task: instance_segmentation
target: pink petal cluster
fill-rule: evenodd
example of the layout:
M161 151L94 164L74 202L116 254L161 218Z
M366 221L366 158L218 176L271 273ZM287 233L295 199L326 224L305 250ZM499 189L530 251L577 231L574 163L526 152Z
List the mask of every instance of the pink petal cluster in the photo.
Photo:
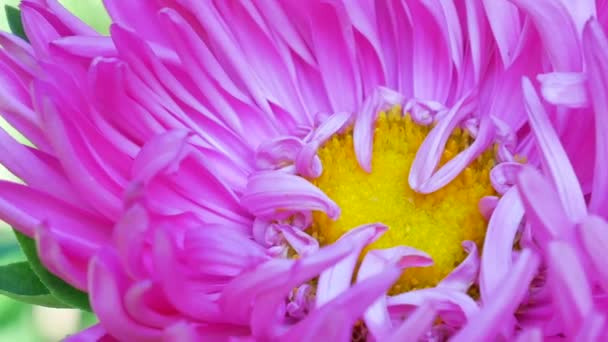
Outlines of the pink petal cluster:
M485 341L497 339L531 341L547 338L592 341L608 336L608 268L604 262L608 243L608 4L605 0L428 0L292 0L274 1L104 0L113 22L110 36L101 36L53 0L22 0L21 9L29 44L7 33L0 34L0 111L5 119L29 139L35 147L24 146L0 129L0 162L26 183L0 182L0 218L36 240L40 257L47 268L73 286L87 292L101 323L71 338L75 341L118 340L124 341L267 340L351 340L354 326L365 326L367 340L424 340ZM386 293L405 268L430 265L431 257L406 245L369 252L357 268L360 252L387 229L381 222L355 228L334 243L322 247L307 231L314 210L338 218L341 208L306 179L320 175L323 167L315 152L331 136L352 125L356 158L363 169L371 171L373 133L378 112L400 103L419 125L434 125L418 152L408 179L412 188L425 194L442 188L485 150L496 144L498 163L490 174L499 197L482 198L479 210L490 219L484 246L462 241L469 257L437 286L393 295ZM476 142L442 167L437 166L448 137L456 127L468 129ZM472 284L480 286L479 299L466 293ZM517 154L528 157L525 165L516 161ZM296 251L299 258L288 258L287 249Z

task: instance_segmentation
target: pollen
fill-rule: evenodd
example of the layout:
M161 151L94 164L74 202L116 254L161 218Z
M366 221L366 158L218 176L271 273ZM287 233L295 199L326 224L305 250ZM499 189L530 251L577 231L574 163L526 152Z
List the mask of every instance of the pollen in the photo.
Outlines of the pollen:
M372 161L372 172L368 173L361 168L355 158L352 131L335 135L320 148L319 154L323 167L321 176L311 181L339 205L341 209L341 216L335 221L318 211L313 214L312 234L323 244L332 243L348 231L363 224L381 222L390 228L381 238L369 246L366 250L387 248L402 245L413 247L428 253L434 260L433 266L422 268L412 268L405 271L390 292L399 293L413 289L434 286L467 257L461 245L464 240L473 240L479 247L484 238L487 224L478 209L478 201L484 196L494 194L489 177L489 170L494 166L494 153L490 148L468 166L460 175L442 189L430 194L420 194L411 189L408 183L408 174L417 151L430 128L418 125L407 115L402 115L400 107L396 106L387 112L380 112L374 135ZM473 140L465 131L457 129L449 138L440 163L444 164L471 144Z

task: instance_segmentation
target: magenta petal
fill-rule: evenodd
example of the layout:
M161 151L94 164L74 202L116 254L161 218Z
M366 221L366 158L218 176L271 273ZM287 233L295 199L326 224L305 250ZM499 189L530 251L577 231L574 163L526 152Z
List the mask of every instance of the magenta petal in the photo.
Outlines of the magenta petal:
M465 116L474 108L475 102L474 96L468 94L459 100L431 131L424 140L417 152L410 171L408 179L411 188L417 191L426 185L428 181L433 175L434 170L438 164L450 134Z
M579 52L579 41L577 32L572 18L560 1L548 0L538 0L534 1L520 0L511 0L521 9L529 15L530 19L534 21L535 26L538 31L547 54L551 62L557 71L579 71L581 65L582 57ZM556 22L560 22L559 31L553 24Z
M452 340L456 342L465 341L476 341L491 340L495 338L503 325L514 313L521 300L528 291L528 286L537 272L540 262L540 258L530 250L523 250L519 258L513 267L512 271L499 287L493 293L494 295L492 299L485 303L481 310L469 320L467 325L454 336Z
M352 325L377 298L384 296L389 287L395 282L401 273L401 270L396 267L390 267L381 273L356 284L350 289L341 294L337 297L325 304L289 330L285 335L281 336L281 341L298 340L311 341L327 339L334 341L346 341L351 338Z
M587 212L581 188L576 175L560 141L547 116L547 114L536 93L529 79L524 78L522 82L523 89L526 102L526 108L530 121L530 125L538 143L543 162L556 187L565 210L572 220L577 221L581 219Z
M357 275L357 283L374 276L382 272L388 267L392 267L396 266L403 270L412 267L419 267L430 266L433 262L430 256L413 248L402 246L379 250L372 250L366 254L362 262ZM389 313L386 304L386 296L382 296L373 303L366 311L364 315L364 321L372 336L378 340L386 338L390 333L392 325Z
M608 223L604 220L595 216L588 216L578 228L578 232L583 245L590 260L593 265L600 284L607 292L608 290L608 268L605 267L605 253L608 248Z
M89 287L91 304L97 316L100 318L101 324L106 330L111 332L112 336L122 340L157 341L160 337L161 331L144 326L137 323L128 315L124 308L122 294L124 290L122 282L124 281L119 268L114 259L110 254L103 252L91 261L89 268Z
M409 315L403 323L393 332L391 334L387 341L393 342L408 341L417 341L424 337L424 335L432 326L434 320L435 320L437 313L432 304L423 304L416 309L413 313Z
M484 252L481 258L481 264L479 281L482 300L491 300L490 296L501 283L509 273L512 266L512 251L515 238L524 214L524 209L519 198L516 188L511 188L498 202L493 214L490 219L484 242Z
M585 107L587 106L589 101L586 88L587 75L583 73L552 72L554 73L541 74L537 76L537 78L541 84L541 91L544 98L549 102L556 105L562 105L574 108Z
M437 286L449 288L466 292L475 281L477 280L478 276L480 261L476 244L472 241L464 241L462 244L464 249L468 254L467 258L443 279Z
M109 334L108 336L106 331L100 323L99 323L92 326L73 335L66 337L62 342L83 342L102 341L106 341L110 342L115 340Z
M254 175L250 178L246 190L241 199L241 204L256 216L269 217L285 211L296 211L317 210L325 212L330 217L335 219L339 216L340 210L338 206L326 195L322 191L306 180L301 177L277 171L275 172L261 172Z
M560 317L565 331L569 336L574 335L582 324L585 317L590 314L593 309L593 301L590 286L582 264L575 249L568 243L559 241L549 242L547 254L549 266L549 273L550 280L549 284L552 288L555 308Z
M593 184L591 199L589 206L590 211L602 216L608 219L608 214L605 209L608 204L608 134L605 129L608 125L607 113L608 107L608 101L605 95L608 90L608 47L608 41L602 29L597 21L592 20L585 26L584 37L584 45L585 57L587 61L589 70L588 75L589 79L588 84L588 89L593 107L594 111L595 127L595 158Z
M316 305L320 306L334 298L347 289L350 285L353 273L360 254L363 248L377 239L386 231L387 227L378 223L363 225L351 230L342 236L335 244L350 243L352 246L352 251L348 256L325 271L320 276L317 284L316 299Z
M519 173L518 180L518 189L521 195L521 199L524 205L528 221L532 226L532 233L538 241L542 243L552 239L563 238L568 238L572 230L574 224L571 219L567 217L563 207L559 201L555 190L552 185L535 169L530 167L526 167Z
M371 165L375 124L380 111L386 110L394 105L403 103L404 99L402 95L387 88L380 87L376 89L362 104L356 119L353 131L353 136L355 155L360 166L367 172L371 172Z
M459 291L447 288L437 287L415 290L393 296L387 297L387 305L392 315L400 315L413 307L419 307L426 304L432 304L444 321L454 326L461 326L479 311L479 306L471 297L466 294Z

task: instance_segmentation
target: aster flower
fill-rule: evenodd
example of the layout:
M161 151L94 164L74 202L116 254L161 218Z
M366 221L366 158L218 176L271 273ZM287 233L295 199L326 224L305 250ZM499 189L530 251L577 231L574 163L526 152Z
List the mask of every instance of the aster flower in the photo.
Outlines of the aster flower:
M434 2L402 1L104 1L113 22L110 36L101 36L52 0L24 0L20 7L29 44L10 34L0 34L1 114L36 146L23 146L1 131L1 162L27 184L0 183L0 217L36 241L39 258L47 269L77 289L86 292L100 323L71 339L96 340L105 336L121 340L303 340L324 339L455 340L528 339L554 336L595 340L605 334L605 276L600 256L605 244L605 90L606 41L593 0L576 6L559 0ZM549 117L530 79L538 79L542 96L552 107ZM591 149L579 156L581 145Z

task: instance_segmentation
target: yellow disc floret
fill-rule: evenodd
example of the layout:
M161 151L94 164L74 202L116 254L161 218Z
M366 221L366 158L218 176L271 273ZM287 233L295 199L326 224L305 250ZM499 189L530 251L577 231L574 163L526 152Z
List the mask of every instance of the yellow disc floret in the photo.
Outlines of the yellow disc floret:
M383 112L379 114L374 137L371 173L365 172L356 161L353 145L352 132L335 135L318 151L323 167L322 175L312 181L341 207L341 216L335 222L322 213L314 213L312 232L322 244L331 243L348 231L362 224L381 222L389 227L388 231L367 249L386 248L401 245L411 246L429 254L434 260L434 266L407 270L391 291L400 292L415 288L434 286L467 256L461 245L463 240L472 240L481 246L486 230L486 223L478 209L478 202L481 197L494 194L489 178L489 171L494 162L493 151L487 151L469 166L455 179L445 187L431 194L418 194L408 186L408 175L417 150L430 129L416 124L407 116L402 116L400 107L395 107L387 113ZM473 142L466 132L457 129L449 139L441 163L446 162Z

